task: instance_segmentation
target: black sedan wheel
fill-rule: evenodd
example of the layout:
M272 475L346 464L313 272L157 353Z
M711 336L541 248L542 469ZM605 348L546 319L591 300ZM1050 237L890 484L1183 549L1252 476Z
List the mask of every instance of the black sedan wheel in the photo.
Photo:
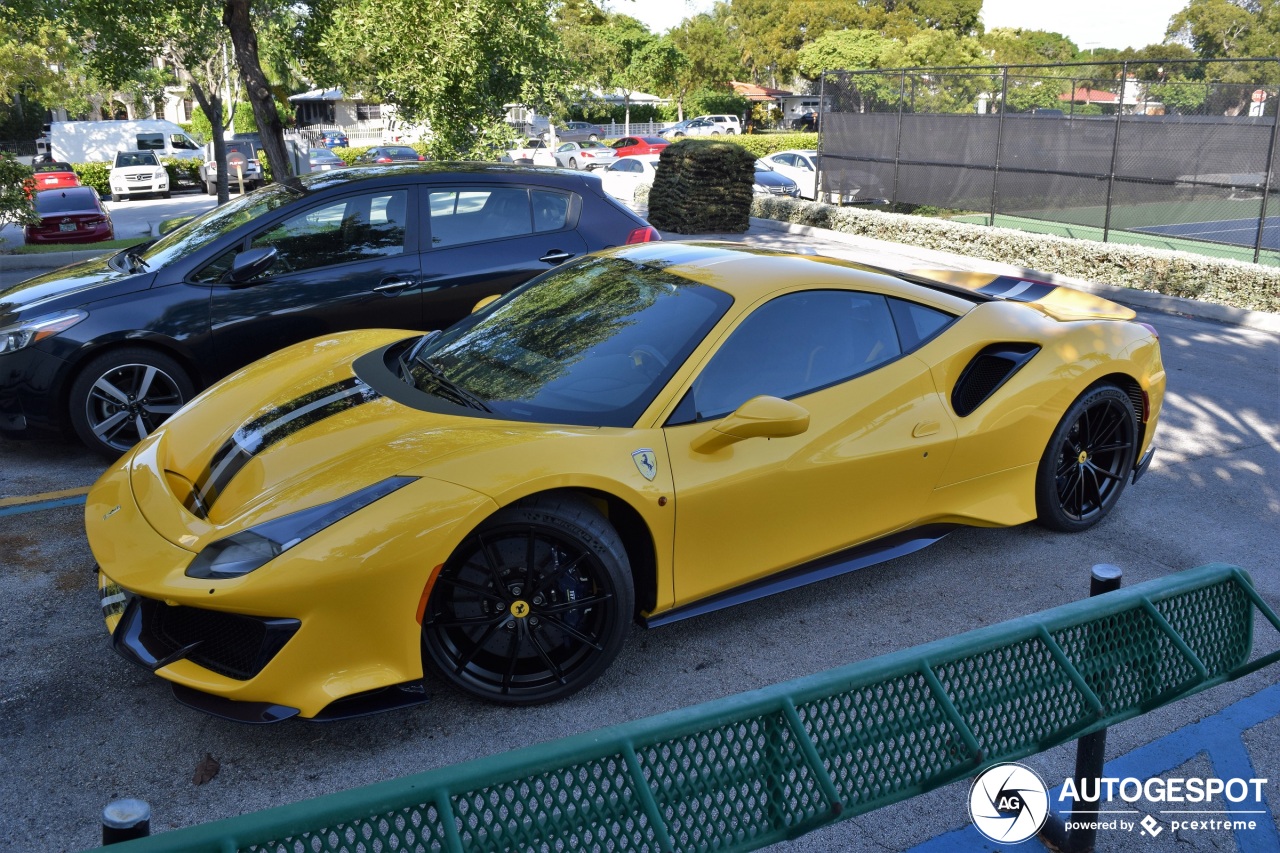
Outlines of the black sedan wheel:
M1038 521L1050 529L1068 532L1084 531L1103 519L1118 500L1132 471L1137 447L1137 426L1132 404L1127 394L1115 386L1105 385L1089 390L1071 406L1054 432L1038 469L1036 491Z
M86 445L113 460L150 433L195 395L193 383L179 363L165 354L142 348L126 348L107 353L92 360L77 377L70 391L70 420L78 435Z
M580 498L541 496L500 510L464 542L445 564L436 580L423 621L424 656L446 680L474 696L503 704L526 705L558 700L581 689L596 679L618 654L633 614L634 594L627 556L617 533L592 506Z

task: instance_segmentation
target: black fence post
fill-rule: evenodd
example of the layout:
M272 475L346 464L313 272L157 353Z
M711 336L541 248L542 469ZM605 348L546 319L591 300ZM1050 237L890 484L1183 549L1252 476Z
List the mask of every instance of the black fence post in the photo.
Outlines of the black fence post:
M898 201L899 177L902 138L903 116L905 101L906 69L901 72L895 148L893 189L891 203L896 205Z
M1093 853L1096 844L1097 830L1096 825L1097 813L1092 813L1094 821L1077 821L1077 827L1068 831L1059 816L1050 814L1040 832L1040 838L1050 849L1067 853ZM1077 754L1073 777L1076 791L1084 791L1086 779L1096 780L1102 778L1105 760L1106 728L1077 739ZM1090 584L1090 598L1121 589L1123 571L1118 567L1107 563L1092 566ZM1078 813L1074 809L1070 816L1074 822ZM1107 699L1104 695L1099 697L1105 705ZM1082 811L1080 815L1091 814Z
M1108 175L1105 213L1104 218L1103 242L1108 242L1111 220L1114 187L1122 123L1122 119L1128 75L1128 61L1122 63L1121 82L1117 107L1112 154Z
M996 219L998 200L998 187L1005 117L1007 105L1008 83L1008 75L1009 69L1006 64L1002 70L1002 84L997 132L996 147L993 172L990 211L990 225L994 228Z
M111 802L102 811L102 841L104 846L150 836L150 806L145 801L137 799L124 799Z
M1255 237L1253 260L1255 264L1260 262L1260 253L1268 218L1268 213L1270 190L1272 182L1275 176L1275 166L1274 161L1277 145L1280 141L1280 103L1277 103L1276 112L1273 116L1273 127L1266 159L1266 167L1264 173L1264 180L1258 225ZM1265 106L1262 113L1265 115Z

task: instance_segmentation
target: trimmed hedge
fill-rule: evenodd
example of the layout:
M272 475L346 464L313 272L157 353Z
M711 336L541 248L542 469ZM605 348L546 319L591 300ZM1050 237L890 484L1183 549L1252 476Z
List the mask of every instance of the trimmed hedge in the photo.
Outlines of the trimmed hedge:
M754 198L751 215L759 217L997 261L1078 278L1257 311L1280 312L1280 268L1143 247L1034 234L1016 230L857 209L775 197Z
M93 187L102 198L110 197L109 175L110 164L103 162L94 162L92 163L77 163L71 164L82 185Z
M660 162L649 198L649 220L657 229L683 234L714 233L743 233L749 228L755 157L736 144L722 141L704 142L682 140L664 148L660 155Z

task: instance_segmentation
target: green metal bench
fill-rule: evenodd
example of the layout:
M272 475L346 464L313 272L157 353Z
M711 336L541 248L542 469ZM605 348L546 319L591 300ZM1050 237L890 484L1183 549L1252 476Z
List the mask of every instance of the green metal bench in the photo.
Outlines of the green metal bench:
M1252 657L1255 610L1280 631L1280 621L1239 567L1211 565L929 644L707 704L322 798L112 846L119 853L158 851L317 853L321 851L736 851L757 849L974 775L980 768L1048 749L1271 664L1280 652Z

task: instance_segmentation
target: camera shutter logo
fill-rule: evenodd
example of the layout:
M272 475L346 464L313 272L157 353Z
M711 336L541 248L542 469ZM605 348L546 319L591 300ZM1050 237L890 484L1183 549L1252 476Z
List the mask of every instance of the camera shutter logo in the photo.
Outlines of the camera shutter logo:
M1002 763L989 768L976 778L970 790L969 805L970 816L978 830L989 839L997 843L1014 844L1022 842L1035 836L1044 824L1049 813L1049 803L1046 784L1034 771L1017 763Z

